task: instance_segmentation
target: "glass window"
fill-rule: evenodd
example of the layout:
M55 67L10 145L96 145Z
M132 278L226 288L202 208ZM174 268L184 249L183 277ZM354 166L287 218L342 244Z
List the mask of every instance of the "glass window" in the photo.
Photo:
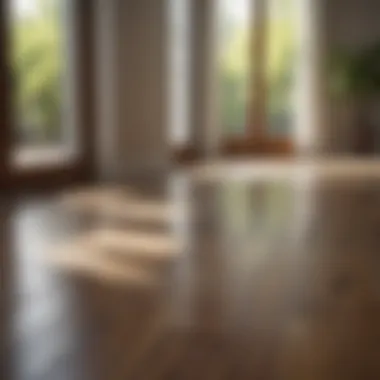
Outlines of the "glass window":
M65 32L68 0L11 0L11 61L14 96L14 115L15 127L14 136L17 147L49 147L62 145L67 139L68 120L66 116L69 110L67 101L67 79L69 58L66 44L68 40Z
M297 0L269 0L268 37L267 74L268 97L267 102L268 124L268 134L287 137L292 133L292 129L294 125L295 105L296 76L298 65L298 49L299 45L297 41Z
M246 127L248 99L249 80L252 64L252 60L250 56L251 20L252 11L251 7L253 0L219 0L218 5L218 27L217 31L218 55L218 60L217 64L218 70L218 78L219 116L222 126L223 134L228 135L240 135L245 133Z

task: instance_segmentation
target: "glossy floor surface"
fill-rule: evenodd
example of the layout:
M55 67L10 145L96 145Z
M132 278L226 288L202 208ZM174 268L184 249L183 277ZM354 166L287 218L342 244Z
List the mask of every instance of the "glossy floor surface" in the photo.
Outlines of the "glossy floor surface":
M149 186L134 185L110 189L88 189L3 205L1 228L2 255L1 324L1 378L5 380L64 380L191 379L340 380L380 378L380 176L334 176L312 175L308 171L287 176L264 178L245 174L236 178L195 179L185 174L176 175Z

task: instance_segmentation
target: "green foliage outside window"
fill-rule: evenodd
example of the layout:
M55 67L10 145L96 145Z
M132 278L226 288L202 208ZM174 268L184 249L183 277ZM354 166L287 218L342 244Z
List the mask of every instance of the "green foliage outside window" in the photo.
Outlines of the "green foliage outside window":
M56 142L60 139L61 127L62 83L62 76L65 58L62 53L64 44L62 38L60 12L57 0L38 0L29 12L19 13L15 15L12 32L12 54L13 82L15 93L15 117L17 125L17 140L22 143L41 143Z
M281 17L270 19L268 31L266 69L268 92L268 123L274 133L287 133L290 127L293 108L293 90L295 82L295 72L297 60L297 43L294 14L294 9L291 2L281 4L285 7L281 11ZM222 48L223 53L221 59L220 71L221 107L221 116L223 124L224 132L230 134L243 133L246 123L247 104L250 90L249 85L249 77L251 66L255 64L255 57L250 57L249 36L251 32L246 26L236 21L234 25L228 24L224 26L226 30L221 39L221 44L225 44L226 48Z

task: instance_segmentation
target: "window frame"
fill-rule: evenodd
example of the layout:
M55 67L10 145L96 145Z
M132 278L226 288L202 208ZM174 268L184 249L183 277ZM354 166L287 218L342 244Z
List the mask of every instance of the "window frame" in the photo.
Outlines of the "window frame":
M96 134L94 112L94 82L95 77L94 56L95 51L94 42L94 1L74 0L72 9L73 15L72 26L75 35L72 39L74 55L74 88L76 103L76 136L80 143L78 155L75 160L58 160L51 165L47 164L16 167L12 164L11 158L15 145L12 135L15 127L12 115L12 88L10 78L9 50L10 38L10 0L0 0L0 192L16 189L37 188L66 185L94 180L95 172L95 142Z
M251 0L252 4L251 8L252 12L251 18L253 26L251 29L251 42L250 51L251 63L254 58L254 64L250 64L250 76L248 104L246 111L247 115L247 121L244 133L239 136L222 136L220 150L223 155L237 155L241 154L266 155L293 155L294 151L294 146L292 136L282 137L271 136L269 131L267 105L268 107L268 87L266 81L267 56L268 48L267 43L268 39L269 19L269 8L270 4L268 0Z

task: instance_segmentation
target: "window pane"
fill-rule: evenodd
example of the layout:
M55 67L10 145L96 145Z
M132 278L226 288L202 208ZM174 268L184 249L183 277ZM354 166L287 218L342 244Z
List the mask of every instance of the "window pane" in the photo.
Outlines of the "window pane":
M220 119L224 134L241 134L245 133L248 99L248 94L250 67L251 62L250 57L250 48L251 8L252 0L219 0L218 5L218 48L219 52L218 57L218 89Z
M62 118L64 109L65 91L63 84L65 83L65 70L68 60L65 50L66 41L63 23L68 0L12 0L11 47L11 56L13 83L15 100L14 118L16 126L15 139L18 146L36 147L57 145L62 144L64 138Z
M292 131L294 125L296 77L298 56L297 27L297 0L269 0L269 7L268 49L267 74L268 96L268 113L269 133L273 135L282 136L288 136Z

